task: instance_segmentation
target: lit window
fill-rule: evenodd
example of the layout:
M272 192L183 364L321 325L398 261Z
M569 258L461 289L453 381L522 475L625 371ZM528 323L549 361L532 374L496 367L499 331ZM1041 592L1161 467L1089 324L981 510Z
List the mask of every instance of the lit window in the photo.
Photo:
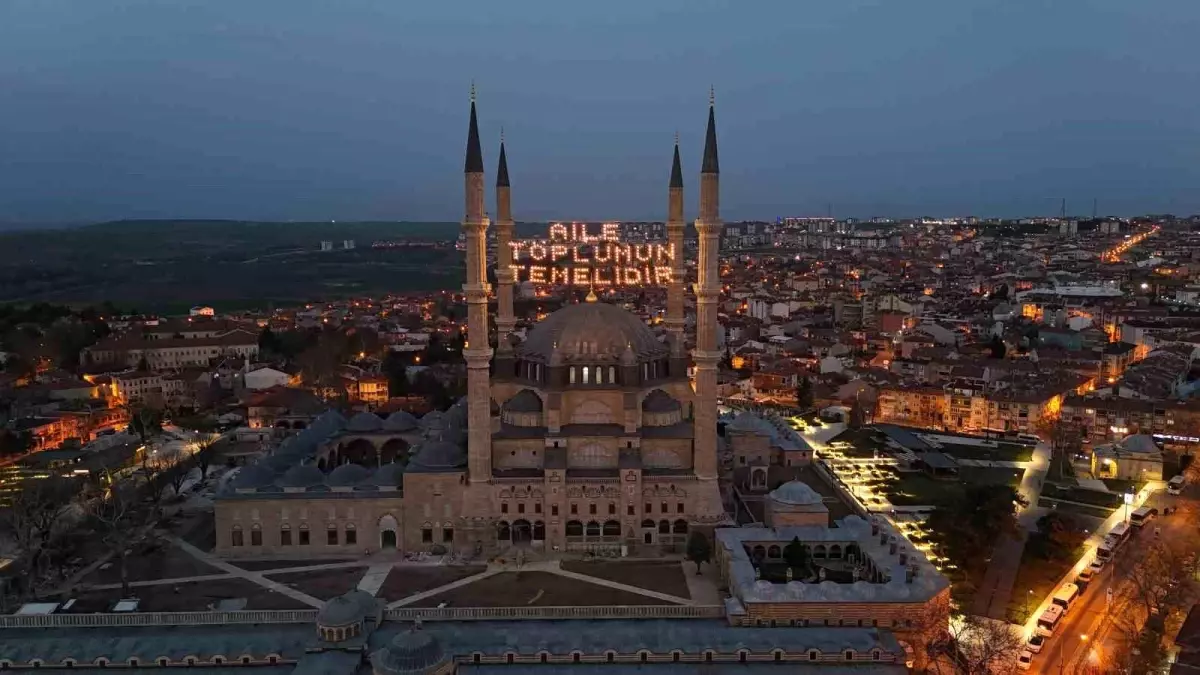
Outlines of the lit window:
M582 381L585 385L589 383L589 367L585 365L582 369Z

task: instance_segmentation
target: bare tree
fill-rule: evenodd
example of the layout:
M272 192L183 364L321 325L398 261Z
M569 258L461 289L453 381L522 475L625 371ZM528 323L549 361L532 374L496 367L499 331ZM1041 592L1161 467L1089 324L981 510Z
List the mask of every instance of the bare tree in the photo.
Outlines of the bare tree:
M138 511L138 488L135 480L123 480L110 471L104 472L100 491L87 502L87 514L91 523L100 533L104 541L117 560L123 595L129 594L127 557L131 549L153 517L153 509L147 509L143 514Z
M180 496L181 491L194 464L192 457L181 455L175 455L166 461L166 465L163 471L163 475L173 488L173 492L176 497Z
M31 595L34 590L34 584L51 544L55 523L76 493L76 483L66 479L52 476L47 478L26 480L12 497L10 505L0 511L0 531L8 535L19 550L19 559L25 570L25 595Z
M944 675L1011 675L1017 671L1016 659L1024 648L1024 640L1020 628L1006 622L973 615L955 615L949 622L949 632L942 640L930 646L931 653L936 656L931 665L931 671Z
M201 480L207 479L207 473L215 457L217 445L220 441L220 436L213 435L204 437L195 442L195 451L193 455L201 472Z

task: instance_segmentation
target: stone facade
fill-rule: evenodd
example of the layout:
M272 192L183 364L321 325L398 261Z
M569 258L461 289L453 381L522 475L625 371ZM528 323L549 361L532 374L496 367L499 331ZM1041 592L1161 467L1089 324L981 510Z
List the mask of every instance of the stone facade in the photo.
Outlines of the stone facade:
M695 389L687 377L688 361L682 345L682 269L673 271L670 339L662 343L639 317L595 299L562 308L533 327L522 344L512 346L506 336L494 354L488 343L486 236L490 222L484 211L484 181L475 105L472 99L465 174L465 202L467 329L467 397L448 411L382 420L366 413L348 421L330 418L301 431L296 442L238 476L217 502L218 553L230 556L300 554L298 537L282 533L308 531L304 552L344 555L351 550L453 551L485 555L522 545L550 553L603 549L612 554L681 551L690 531L727 522L717 478L716 346L717 250L719 236L714 117L710 107L701 192L701 233ZM499 234L511 237L511 196L506 163L502 156L498 181ZM512 331L510 274L498 274L502 333ZM673 240L682 236L682 182L673 175L670 204Z

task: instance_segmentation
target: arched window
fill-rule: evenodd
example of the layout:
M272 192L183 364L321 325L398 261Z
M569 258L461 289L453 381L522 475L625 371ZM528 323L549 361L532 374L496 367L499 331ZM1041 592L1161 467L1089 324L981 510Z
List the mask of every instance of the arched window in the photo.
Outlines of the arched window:
M841 559L842 555L842 550L841 546L837 544L832 544L829 549L829 559Z
M595 371L596 377L596 384L603 384L603 367L596 367Z
M584 530L582 522L575 520L571 520L566 523L566 536L571 537L576 537L583 536Z
M773 559L777 559L781 557L781 548L777 545L771 545L767 551L767 558Z
M586 528L585 532L588 537L599 536L601 535L601 526L598 522L594 521L590 521L586 524Z
M231 546L240 547L244 545L243 533L241 525L233 525L231 532Z
M576 367L573 366L569 368L569 384L576 384Z
M604 521L603 528L603 536L620 536L621 532L620 522L613 520Z
M643 520L640 527L647 529L652 529L656 527L655 521L651 520Z
M679 519L674 522L673 527L673 533L679 535L688 533L688 525L687 520Z
M670 534L671 530L671 525L669 521L665 520L661 520L659 523L659 534Z
M811 661L817 661L819 658L819 651L815 650L809 650L808 655L808 659Z
M501 541L507 541L511 539L511 531L509 523L505 521L500 521L497 525L497 539Z
M615 366L608 366L608 380L611 385L617 383L616 370Z
M536 541L545 541L545 526L544 522L539 520L534 522L533 529L532 539Z
M589 375L590 370L588 366L582 366L582 380L583 384L590 384Z

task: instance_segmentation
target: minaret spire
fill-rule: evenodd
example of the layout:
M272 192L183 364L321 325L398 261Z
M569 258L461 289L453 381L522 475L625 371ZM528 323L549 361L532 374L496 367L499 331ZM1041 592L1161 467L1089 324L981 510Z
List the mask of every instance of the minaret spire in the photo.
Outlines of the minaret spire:
M499 157L497 173L496 187L510 187L503 130L501 130L500 152Z
M477 119L475 87L472 82L470 97L470 115L465 164L465 173L477 173L482 174L484 170Z
M715 96L710 88L710 103L702 165L701 174L719 174L719 167L716 132L715 125Z
M676 132L675 140L673 162L671 171L669 188L683 188L683 184L679 145L679 136Z
M683 257L685 224L684 217L684 195L678 131L676 131L668 193L668 215L666 225L668 245L672 255L671 268L671 278L667 290L667 310L665 322L670 337L671 359L670 368L675 372L686 372L688 367L684 331L685 324L684 311L684 301L686 274Z

